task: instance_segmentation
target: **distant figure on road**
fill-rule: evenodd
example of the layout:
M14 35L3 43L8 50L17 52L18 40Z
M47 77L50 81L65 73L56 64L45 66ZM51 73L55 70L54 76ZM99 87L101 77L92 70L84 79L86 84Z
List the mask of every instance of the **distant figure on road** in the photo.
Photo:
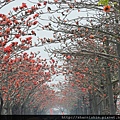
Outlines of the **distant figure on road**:
M50 115L53 115L53 110L54 109L50 108Z

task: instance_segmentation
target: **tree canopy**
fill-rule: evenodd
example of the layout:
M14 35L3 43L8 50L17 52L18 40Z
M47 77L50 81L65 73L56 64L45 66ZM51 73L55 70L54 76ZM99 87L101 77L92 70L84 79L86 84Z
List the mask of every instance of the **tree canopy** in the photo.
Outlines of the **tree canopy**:
M0 81L1 105L0 114L43 114L50 109L59 106L62 115L65 109L69 110L69 114L82 115L118 115L120 112L120 102L119 98L120 90L120 32L120 2L116 0L71 0L73 1L65 0L42 1L38 0L32 1L28 0L19 5L15 6L14 5L15 0L4 0L0 2L0 10L13 3L13 8L7 13L0 13ZM41 51L37 51L37 49L45 46L45 51L49 54L50 58L49 60L41 57ZM55 84L53 79L56 80L56 76L59 80L59 82ZM35 52L31 51L31 48L35 50ZM59 79L62 75L62 81Z

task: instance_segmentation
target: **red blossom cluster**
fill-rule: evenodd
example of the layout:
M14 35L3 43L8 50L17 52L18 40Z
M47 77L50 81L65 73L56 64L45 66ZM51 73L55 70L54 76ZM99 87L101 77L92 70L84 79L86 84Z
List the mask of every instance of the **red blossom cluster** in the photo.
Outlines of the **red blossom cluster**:
M25 51L32 47L39 46L39 42L38 40L38 44L33 45L33 35L36 36L36 31L32 28L35 25L39 24L38 20L37 20L40 14L38 11L42 4L41 3L37 3L37 5L34 5L30 7L25 3L21 3L23 4L18 7L13 7L13 11L5 15L6 14L0 14L0 55L1 53L0 60L0 79L2 83L0 87L1 87L1 91L3 100L4 100L4 104L3 109L7 107L6 105L9 104L9 106L11 110L13 105L14 107L14 104L19 104L17 103L23 104L23 100L25 101L29 95L33 95L36 91L37 89L41 90L41 87L47 82L51 80L51 75L55 73L54 65L55 61L53 58L51 61L51 66L47 63L46 59L41 59L40 57L36 57L37 53L32 52L29 54ZM46 97L45 95L43 100L45 100L48 96L50 99L49 89L46 88L47 86L43 89L46 93ZM47 4L46 0L43 4L43 5L47 6ZM9 0L5 2L11 2L13 1ZM44 95L45 94L39 93L40 95ZM51 95L53 94L51 91ZM47 102L44 103L47 104ZM35 105L34 102L33 105Z
M8 53L12 51L11 45L8 46L4 48L4 52L7 52Z

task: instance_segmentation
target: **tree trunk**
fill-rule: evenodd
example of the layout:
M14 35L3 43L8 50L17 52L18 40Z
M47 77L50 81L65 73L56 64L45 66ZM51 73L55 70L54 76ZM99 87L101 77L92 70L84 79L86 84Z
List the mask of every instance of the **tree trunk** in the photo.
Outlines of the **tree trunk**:
M97 102L96 96L94 90L93 91L93 96L94 104L93 102L94 106L94 114L97 115L98 115L98 111Z
M0 94L0 116L2 114L3 102L3 101L1 93Z
M106 68L105 66L106 72L106 76L108 89L109 103L110 111L110 115L115 115L115 108L114 103L113 92L111 78L110 68L109 65L110 63L107 59L106 61ZM105 43L106 45L106 51L108 55L109 53L109 42L107 39Z
M93 114L93 110L92 103L92 96L90 92L89 95L89 112L90 110L89 114Z

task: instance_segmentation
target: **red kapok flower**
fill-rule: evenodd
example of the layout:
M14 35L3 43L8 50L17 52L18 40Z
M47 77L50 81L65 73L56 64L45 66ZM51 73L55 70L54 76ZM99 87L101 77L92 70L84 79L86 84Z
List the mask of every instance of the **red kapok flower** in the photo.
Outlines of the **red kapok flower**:
M93 39L94 37L94 35L90 35L89 38Z
M3 17L3 14L0 14L0 17Z
M4 41L0 44L3 46L5 46L7 42L8 41Z
M39 16L39 14L37 13L32 17L35 18Z
M0 36L2 36L2 34L4 33L0 32Z
M35 63L35 60L31 59L33 60L30 60L31 63Z
M12 50L11 46L6 46L8 47L4 48L4 52L7 52L8 53L12 51Z
M46 2L45 0L43 4L46 5L47 4L47 0Z
M19 38L20 36L20 34L16 34L15 37L15 38Z
M38 6L41 6L41 3L37 3Z
M39 21L35 21L34 20L33 25L36 25L38 22Z
M68 59L71 59L71 56L69 55L65 57Z
M26 40L29 41L33 38L30 36L31 37L27 37Z
M24 8L28 8L27 7L26 3L22 3L22 7Z
M58 0L54 0L55 3L59 1Z
M10 33L10 28L7 28L6 31L6 33Z
M33 84L36 85L39 83L35 81L34 82L33 80Z
M31 8L32 12L34 10L36 10L36 8L37 7L33 6Z
M111 12L110 11L111 6L107 5L106 7L105 5L103 11L107 12Z
M36 36L35 30L34 32L32 29L31 33Z
M54 59L50 60L54 63L55 63L55 60Z
M17 46L18 42L12 42L12 46Z
M12 0L6 0L6 2L10 2Z
M14 9L15 13L18 9L18 7L13 7L13 11Z

